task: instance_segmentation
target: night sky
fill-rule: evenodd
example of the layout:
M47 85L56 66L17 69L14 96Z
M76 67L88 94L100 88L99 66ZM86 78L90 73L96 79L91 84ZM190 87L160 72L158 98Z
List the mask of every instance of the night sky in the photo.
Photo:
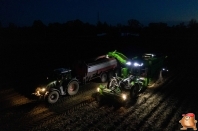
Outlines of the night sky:
M78 19L85 23L87 22L94 25L98 22L98 17L101 22L106 22L110 25L116 25L119 23L126 25L129 19L135 19L139 21L145 26L151 22L164 22L169 25L174 24L178 24L182 22L186 23L193 19L198 19L198 0L0 0L0 22L3 27L8 27L9 23L13 23L19 26L31 26L35 20L40 20L46 25L57 22L62 23L72 20Z

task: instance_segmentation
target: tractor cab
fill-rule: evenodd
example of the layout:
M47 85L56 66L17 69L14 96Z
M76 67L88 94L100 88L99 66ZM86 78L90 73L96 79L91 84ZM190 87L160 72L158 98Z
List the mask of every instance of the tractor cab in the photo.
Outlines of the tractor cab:
M144 63L142 62L145 62L141 59L138 59L137 56L134 60L134 58L126 62L126 64L125 68L122 69L122 77L128 77L129 75L138 76L142 76L144 73Z
M59 69L55 69L53 72L52 76L54 79L55 80L59 81L59 82L64 80L71 79L71 70L70 69L62 68L57 68Z

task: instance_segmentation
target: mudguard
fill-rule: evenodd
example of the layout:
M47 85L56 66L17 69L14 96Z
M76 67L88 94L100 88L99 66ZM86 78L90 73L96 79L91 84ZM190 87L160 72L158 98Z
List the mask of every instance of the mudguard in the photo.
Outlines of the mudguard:
M56 91L60 94L61 94L60 90L55 88L51 88L50 87L49 92Z

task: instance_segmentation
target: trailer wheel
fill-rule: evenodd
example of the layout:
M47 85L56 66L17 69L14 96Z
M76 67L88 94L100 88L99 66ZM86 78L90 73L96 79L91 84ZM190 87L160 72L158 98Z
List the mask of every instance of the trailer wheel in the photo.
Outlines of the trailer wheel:
M51 104L53 104L57 102L59 98L59 93L56 91L52 91L52 93L51 91L47 97L47 102Z
M107 81L108 78L106 73L102 73L101 76L101 82L103 82L103 83Z
M130 98L132 99L137 98L137 96L139 92L139 84L136 84L131 88L130 93Z
M77 94L77 93L79 89L79 83L77 81L73 81L69 83L66 89L67 94L69 95L73 95Z

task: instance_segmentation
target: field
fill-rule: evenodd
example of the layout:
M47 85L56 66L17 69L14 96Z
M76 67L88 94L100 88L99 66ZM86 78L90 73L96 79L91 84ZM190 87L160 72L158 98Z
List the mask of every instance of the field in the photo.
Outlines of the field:
M43 130L48 131L79 131L83 130L88 131L113 131L111 130L120 131L124 130L127 131L144 131L148 130L153 131L179 131L182 126L179 122L181 119L183 114L191 112L197 115L198 113L198 104L196 104L198 100L198 94L196 82L198 79L197 75L198 73L196 62L196 57L192 55L193 53L189 51L190 54L180 56L179 52L184 51L184 47L179 51L172 48L166 52L172 55L170 62L170 76L163 84L158 86L158 88L149 88L139 96L136 103L126 106L121 106L116 103L107 103L101 106L98 105L92 94L96 92L96 88L102 83L93 82L81 87L80 91L77 95L73 96L62 97L59 102L53 105L48 105L43 102L36 101L30 97L29 81L23 81L41 71L45 72L46 68L52 68L66 65L68 61L72 61L75 58L81 56L78 52L76 57L63 61L63 57L74 55L66 52L58 45L58 48L54 45L47 51L42 50L45 46L40 47L38 46L26 46L18 52L8 57L11 61L8 62L5 69L11 68L10 72L14 74L10 75L4 71L3 74L8 77L1 79L4 81L0 90L0 130L5 131L13 130L30 131L39 131ZM123 44L128 48L126 50L123 46L116 46L116 48L120 48L120 50L126 52L126 54L132 56L136 53L142 53L139 48L143 48L143 51L147 50L142 45L138 47L138 43L130 45L127 42ZM88 57L90 53L97 55L97 53L114 50L114 47L107 47L105 43L109 43L105 41L101 46L98 41L92 52L87 53L84 51L80 52L84 56ZM27 62L24 62L26 57L22 57L24 50L29 52L25 54L30 58ZM51 54L52 49L56 49L56 57ZM155 44L155 50L164 52L164 50L157 50L160 45ZM51 65L47 62L52 59L53 63ZM15 62L17 66L12 66L11 62ZM74 53L79 50L73 47ZM45 52L49 52L50 57L45 57L49 54ZM146 48L150 51L153 48ZM20 56L22 59L15 59ZM91 47L90 43L87 48ZM137 51L132 52L135 48ZM117 41L117 43L122 41ZM20 64L23 68L19 66Z

